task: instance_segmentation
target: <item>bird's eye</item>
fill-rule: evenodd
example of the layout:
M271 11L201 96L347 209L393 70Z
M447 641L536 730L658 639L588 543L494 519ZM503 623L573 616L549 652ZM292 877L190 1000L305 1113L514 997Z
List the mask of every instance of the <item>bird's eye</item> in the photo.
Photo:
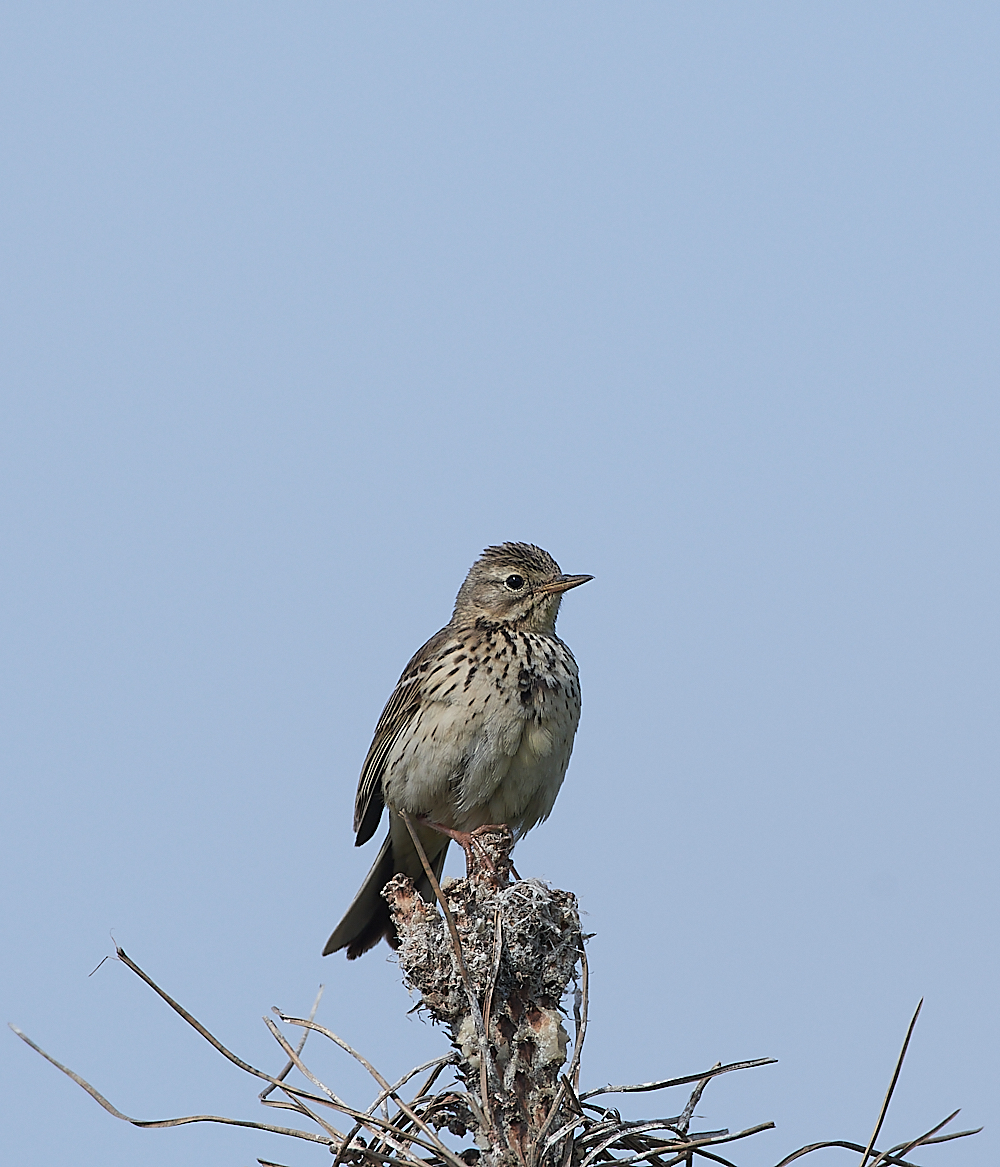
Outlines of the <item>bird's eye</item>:
M512 590L520 590L525 584L525 580L521 575L515 574L511 574L506 578L505 583L508 588Z

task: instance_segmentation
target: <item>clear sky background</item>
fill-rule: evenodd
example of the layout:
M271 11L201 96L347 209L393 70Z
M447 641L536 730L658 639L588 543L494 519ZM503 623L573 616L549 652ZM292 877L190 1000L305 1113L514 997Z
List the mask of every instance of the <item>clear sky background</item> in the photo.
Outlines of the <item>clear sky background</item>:
M2 333L3 1014L140 1119L209 1111L269 1121L252 1084L213 1052L119 963L87 976L116 940L233 1048L276 1071L284 1061L260 1020L272 1005L303 1012L326 982L320 1015L393 1075L445 1048L445 1037L415 1016L385 947L352 964L319 953L373 857L351 846L354 784L379 712L409 655L448 619L456 590L481 547L507 539L534 541L594 582L566 597L559 627L580 662L585 709L569 774L552 818L519 846L519 870L578 892L592 939L593 1022L583 1074L586 1085L693 1072L720 1060L775 1055L780 1064L711 1085L699 1110L709 1128L776 1120L738 1159L765 1167L807 1140L868 1137L909 1017L921 994L927 999L886 1130L893 1143L963 1106L962 1125L988 1124L979 1139L927 1150L927 1164L995 1165L999 1157L998 1048L998 66L1000 9L989 3L31 4L0 13ZM324 1163L326 1151L227 1128L140 1131L118 1122L9 1034L0 1040L3 1160L20 1166ZM317 1065L340 1092L367 1102L365 1079L317 1046ZM676 1113L671 1097L639 1099L628 1113Z

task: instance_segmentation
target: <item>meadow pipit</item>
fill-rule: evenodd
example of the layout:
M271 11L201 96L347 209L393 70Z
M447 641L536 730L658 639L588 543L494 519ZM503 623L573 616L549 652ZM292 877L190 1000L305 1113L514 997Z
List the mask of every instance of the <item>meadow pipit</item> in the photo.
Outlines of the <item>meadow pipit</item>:
M571 652L554 631L562 593L593 578L588 575L564 575L550 554L531 544L507 543L487 549L472 567L459 592L450 622L421 648L406 667L381 716L360 777L355 806L356 846L367 842L377 830L384 806L389 809L389 832L362 887L324 948L324 955L346 948L349 960L358 957L384 937L393 945L396 936L381 890L396 873L406 873L426 900L434 897L400 811L410 816L434 873L440 877L451 836L468 848L470 833L485 825L506 824L518 838L549 815L567 769L580 714L578 668Z

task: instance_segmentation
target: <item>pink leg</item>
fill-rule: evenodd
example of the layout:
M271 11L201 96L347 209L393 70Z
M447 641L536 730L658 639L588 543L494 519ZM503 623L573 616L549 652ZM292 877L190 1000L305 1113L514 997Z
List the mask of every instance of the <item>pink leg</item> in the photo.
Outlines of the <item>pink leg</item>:
M473 866L473 848L477 850L481 858L492 872L496 873L495 865L483 846L479 842L477 836L508 829L505 824L489 824L481 826L470 832L459 831L434 822L420 815L418 820L424 824L452 839L462 847L466 857L468 876ZM515 878L520 878L515 871Z

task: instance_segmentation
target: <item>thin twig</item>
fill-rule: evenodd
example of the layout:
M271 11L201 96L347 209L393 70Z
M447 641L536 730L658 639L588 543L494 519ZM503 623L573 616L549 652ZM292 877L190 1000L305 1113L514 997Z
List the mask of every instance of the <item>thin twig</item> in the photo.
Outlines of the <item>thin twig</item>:
M276 1084L281 1091L296 1099L300 1099L336 1110L350 1117L359 1113L342 1100L333 1101L328 1097L324 1098L300 1087L276 1080ZM272 1098L260 1099L262 1105L283 1108L281 1107L296 1109L295 1104L286 1104ZM378 1118L373 1122L382 1122Z
M308 1108L303 1100L305 1092L282 1081L276 1080L279 1089L290 1099L289 1108L293 1109L304 1115L319 1126L329 1135L332 1140L339 1140L342 1133ZM262 1099L262 1104L268 1106L277 1106L278 1102L268 1099ZM334 1105L317 1097L316 1101L326 1105ZM317 1082L323 1089L322 1084Z
M237 1121L215 1116L194 1116L173 1120L135 1120L118 1111L93 1087L84 1079L51 1057L16 1027L11 1024L10 1028L30 1046L81 1086L110 1113L137 1126L148 1127L173 1126L196 1121L215 1121L227 1124L246 1125ZM281 1108L292 1109L307 1116L329 1133L335 1139L341 1139L341 1133L315 1115L301 1102L302 1098L327 1105L332 1105L324 1100L269 1076L236 1058L192 1018L188 1015L192 1023L209 1037L213 1045L251 1074L271 1082L293 1099L291 1104L281 1104ZM265 1105L280 1105L267 1099ZM302 1137L316 1138L302 1131ZM157 989L161 996L166 996L161 990ZM320 1138L321 1142L331 1142ZM338 1109L347 1109L342 1105Z
M437 1164L437 1160L423 1160L418 1157L408 1160L403 1160L363 1147L356 1147L357 1153L378 1163L388 1164L392 1167L429 1167L429 1164Z
M439 882L427 858L426 853L409 816L406 812L399 812L408 829L426 875L445 917L452 938L456 960L470 999L476 999L464 960L461 943L453 915L441 890Z
M880 1132L883 1123L895 1088L899 1077L910 1039L923 1004L923 998L921 998L910 1022L891 1081L887 1090L875 1128L860 1161L859 1167L865 1166Z
M689 1153L701 1146L718 1145L746 1138L765 1130L774 1128L774 1122L766 1122L733 1134L721 1134L711 1132L672 1144L663 1144L661 1150L680 1152L672 1159L666 1160L667 1164L677 1163L687 1157ZM624 1167L628 1164L635 1163L648 1156L644 1154L616 1160L616 1167ZM585 1167L595 1156L596 1152L592 1152L583 1162L580 1167Z
M567 1097L569 1102L578 1115L590 1119L585 1114L584 1108L574 1087L566 1074L562 1074L561 1079L565 1086L567 1093Z
M544 1143L552 1124L555 1119L566 1091L566 1078L562 1075L559 1086L548 1113L540 1130L535 1140L530 1159L530 1167L535 1167L543 1151Z
M721 1164L725 1167L737 1167L732 1162L711 1152L706 1151L703 1149L695 1148L692 1155L697 1155Z
M654 1164L658 1167L662 1167L663 1162L661 1156L663 1149L658 1143L652 1140L645 1140L640 1136L626 1135L621 1141L620 1145L625 1149L642 1153L649 1163ZM643 1144L648 1141L648 1145Z
M762 1058L723 1065L701 1073L688 1075L676 1078L632 1085L606 1086L588 1091L579 1095L581 1100L609 1093L647 1092L697 1082L704 1078L712 1078L724 1073L776 1063L778 1058Z
M860 1144L845 1140L830 1140L810 1144L800 1148L780 1161L775 1167L786 1167L797 1159L820 1149L833 1148L841 1148L859 1152L863 1151L864 1147ZM917 1165L895 1156L890 1153L884 1153L883 1163L891 1164L895 1167L919 1167ZM948 1138L963 1137L970 1134L980 1133L976 1131L962 1132ZM927 1139L927 1144L940 1141L945 1141L945 1139Z
M904 1156L914 1149L924 1144L959 1114L961 1110L955 1110L954 1112L923 1135L893 1149L900 1157ZM873 1162L872 1167L879 1167L879 1164L885 1161L885 1154L877 1157Z
M368 1113L356 1110L339 1099L325 1103L337 1108L380 1136L386 1133L422 1146L436 1154L440 1154L443 1146L437 1138L407 1106L372 1065L360 1054L334 1032L317 1023L302 1019L285 1016L278 1011L279 1018L287 1023L297 1025L322 1034L350 1053L366 1067L378 1083L383 1086L383 1094ZM383 1097L392 1097L402 1110L417 1126L426 1131L430 1142L406 1134L393 1123L374 1115L373 1111ZM292 1048L282 1037L275 1034L283 1049L290 1053ZM312 1101L324 1101L313 1096L309 1096ZM337 1098L324 1086L330 1096ZM422 1066L413 1072L417 1072L426 1067ZM312 1075L302 1067L307 1076ZM444 1146L445 1155L450 1154Z
M339 1101L335 1102L319 1099L309 1095L310 1100L321 1102L328 1106L332 1106L356 1120L377 1139L390 1146L403 1156L409 1155L408 1144L417 1144L438 1157L441 1152L440 1145L432 1132L428 1132L430 1141L413 1134L409 1134L392 1123L376 1115L360 1112ZM305 1093L283 1085L285 1091L301 1097ZM283 1103L265 1100L265 1105L282 1107ZM345 1137L339 1131L335 1132L337 1144L341 1143ZM286 1052L292 1048L287 1042L282 1044ZM313 1080L312 1075L303 1068L303 1072ZM324 1090L322 1083L318 1083Z
M423 1064L409 1071L389 1088L382 1091L368 1109L368 1114L372 1114L383 1102L417 1074L430 1067L434 1067L432 1073L411 1102L411 1106L424 1095L436 1078L448 1064L452 1064L455 1059L454 1053ZM343 1138L332 1167L340 1167L346 1153L354 1139L363 1127L364 1123L358 1122ZM398 1125L398 1115L394 1124Z
M607 1130L613 1129L619 1135L630 1134L634 1135L657 1129L674 1129L679 1120L680 1116L645 1120L625 1121L616 1115L615 1119L597 1123L589 1129L586 1135L577 1140L581 1147L588 1144L596 1138L601 1139ZM720 1134L717 1130L714 1134Z
M279 1011L278 1015L284 1022L305 1027L321 1033L350 1053L365 1066L386 1093L400 1108L427 1136L436 1152L455 1167L466 1167L463 1161L459 1160L440 1139L432 1129L424 1123L394 1091L387 1081L366 1059L332 1031L312 1021L286 1016ZM289 1056L293 1056L294 1051L269 1020L264 1019ZM364 1115L366 1122L375 1122L379 1125L388 1128L389 1124L377 1119L372 1115ZM312 1075L296 1060L300 1069L312 1080ZM357 1120L361 1120L361 1112L349 1111Z
M488 1120L477 1097L472 1091L465 1091L458 1095L466 1102L480 1127L485 1130L490 1130Z
M837 1147L857 1151L863 1151L862 1145L844 1140L835 1140L815 1143L800 1148L779 1162L775 1167L786 1167L795 1160L818 1149ZM907 1147L908 1143L901 1143L886 1152L876 1152L883 1163L896 1165L896 1167L918 1167L899 1157ZM983 1127L957 1132L946 1135L922 1139L920 1145L925 1146L971 1136L980 1133ZM945 1124L939 1124L938 1129Z
M545 1143L540 1154L543 1154L579 1125L591 1123L591 1119L585 1115L583 1108L567 1076L563 1073L560 1077L560 1084L566 1095L575 1113L573 1120L559 1129L555 1134L551 1135ZM547 1125L555 1112L554 1108L546 1120ZM543 1134L539 1133L538 1142L542 1140Z
M139 1128L165 1128L203 1122L249 1128L327 1145L336 1167L467 1167L466 1162L444 1144L438 1132L458 1122L488 1136L495 1149L501 1142L490 1105L496 1105L496 1071L488 1038L506 945L514 942L497 907L494 917L490 972L481 1004L474 991L457 925L410 820L403 816L447 922L455 959L469 1000L481 1052L479 1090L431 1089L446 1067L460 1061L457 1051L415 1067L391 1085L363 1055L332 1031L315 1022L322 986L308 1018L289 1017L274 1009L280 1021L300 1027L304 1032L296 1047L270 1018L264 1021L289 1060L278 1076L267 1074L238 1057L165 992L116 945L116 955L227 1060L268 1085L258 1096L264 1106L293 1111L319 1126L322 1133L213 1115L192 1115L160 1120L138 1120L123 1114L79 1075L55 1060L12 1024L13 1033L87 1092L112 1115ZM512 1127L507 1154L515 1151L521 1167L693 1167L695 1157L706 1161L705 1167L736 1167L713 1149L774 1127L766 1122L731 1135L727 1130L690 1132L691 1121L709 1082L720 1074L774 1063L772 1057L715 1066L702 1073L633 1085L605 1086L579 1095L581 1053L587 1028L589 977L586 954L580 943L581 975L574 1008L576 1026L573 1057L556 1085L557 1067L551 1069L552 1099L546 1110L536 1103L527 1128ZM862 1154L859 1167L916 1167L906 1158L913 1149L977 1134L978 1130L941 1133L958 1115L958 1110L918 1137L881 1151L876 1148L922 1006L922 1000L913 1014L872 1136L866 1148L849 1141L824 1141L801 1147L776 1165L787 1167L799 1158L824 1148L843 1148ZM364 1066L380 1089L367 1111L351 1108L311 1072L300 1056L310 1032L323 1034ZM626 1122L616 1108L582 1101L611 1093L648 1092L695 1083L680 1116ZM332 1109L347 1116L353 1127L344 1135L315 1112L315 1107ZM408 1103L399 1092L409 1080L429 1069L426 1079ZM489 932L467 945L481 962L488 956ZM320 1094L285 1081L291 1070L296 1068ZM273 1161L257 1159L261 1167L282 1167ZM527 1146L526 1130L538 1129ZM565 955L575 962L575 945ZM371 1134L370 1146L359 1133Z
M562 1075L559 1089L537 1138L533 1158L535 1163L548 1147L543 1141L558 1113L563 1094L568 1090L572 1097L576 1109L582 1116L583 1110L577 1095L583 1042L586 1034L589 997L589 971L582 937L580 946L581 980L578 999L574 1003L574 1016L575 1024L573 1057L567 1074Z
M176 1012L206 1040L229 1060L245 1072L277 1085L280 1080L253 1067L228 1049L185 1009L154 982L135 962L130 959L122 948L116 945L116 955L121 961L146 983Z
M365 1068L383 1090L391 1091L389 1084L374 1066L360 1053L336 1033L310 1019L300 1018L285 1014L274 1006L272 1010L279 1017L282 1022L302 1027L319 1033L326 1037L352 1056Z
M585 1156L580 1167L586 1167L602 1152L612 1146L628 1134L637 1135L659 1129L670 1129L670 1125L677 1120L674 1119L629 1123L627 1129L622 1126L617 1127L611 1134L601 1139L596 1146ZM704 1137L710 1139L729 1135L727 1130L705 1132ZM664 1143L662 1147L685 1146L693 1140L682 1138L672 1143ZM581 1140L577 1140L578 1146L587 1145ZM588 1142L590 1136L588 1131Z
M300 1071L307 1079L324 1092L332 1103L339 1108L346 1106L339 1097L315 1076L301 1060L297 1050L293 1049L281 1033L277 1026L271 1019L264 1017L263 1021L282 1048L288 1055L292 1065Z
M309 1015L310 1020L314 1020L325 986L321 984L315 999ZM279 1081L283 1080L294 1066L294 1062L290 1059L277 1077ZM303 1035L296 1049L296 1054L301 1055L310 1032L306 1030ZM261 1101L267 1098L276 1087L269 1084L259 1095Z
M687 1134L688 1128L695 1109L711 1079L707 1077L700 1080L692 1093L686 1106L679 1119L678 1126L683 1133ZM713 1069L717 1070L721 1069L721 1063L717 1062Z
M424 1083L410 1101L409 1105L413 1107L426 1096L430 1088L446 1067L455 1063L457 1057L453 1053L441 1058L437 1059L437 1063L426 1063L414 1070L409 1072L398 1082L394 1084L389 1096L394 1096L399 1087L416 1074L431 1065L435 1067ZM431 1098L425 1109L433 1108L436 1099L442 1097L438 1095ZM381 1098L369 1107L369 1113L381 1102ZM393 1121L398 1122L400 1112L395 1117Z
M163 1120L138 1120L127 1115L117 1109L87 1081L51 1056L18 1028L11 1024L12 1031L28 1045L82 1088L110 1114L137 1127L150 1129L174 1127L197 1122L210 1122L251 1128L281 1134L327 1145L333 1145L333 1139L293 1128L280 1127L246 1120L239 1120L213 1115L195 1115Z
M330 1137L334 1142L342 1137L341 1132L307 1107L301 1097L301 1092L283 1083L280 1088L290 1098L294 1108L320 1126ZM264 1105L268 1105L271 1100L265 1100Z
M586 1116L579 1115L575 1115L572 1120L566 1123L555 1132L550 1135L544 1147L544 1151L546 1151L559 1142L569 1133L573 1131L578 1126L587 1122Z
M428 1161L416 1157L411 1159L405 1160L378 1152L365 1147L354 1148L358 1154L382 1164L388 1164L392 1167L428 1167Z
M571 1167L574 1147L574 1141L571 1133L566 1139L566 1146L562 1160L561 1167Z
M981 1133L984 1128L980 1127L973 1129L950 1133L946 1135L937 1136L932 1138L922 1138L920 1142L920 1146L925 1146L949 1141L974 1135ZM888 1154L898 1154L906 1144L899 1144L895 1148L891 1148Z
M488 1037L482 1012L464 960L460 938L455 921L415 828L408 813L401 811L400 815L408 830L425 872L444 915L451 937L455 956L467 995L476 1030L480 1053L481 1088L482 1104L488 1120L488 1130L495 1131L494 1125L489 1086L497 1081L497 1074L490 1053Z
M581 978L579 1004L574 1003L575 1034L573 1055L567 1076L571 1081L574 1091L579 1092L579 1079L583 1044L586 1036L589 1004L589 969L585 949L585 944L581 936L580 948Z
M488 1037L493 998L500 970L503 942L503 936L502 921L500 905L498 904L495 912L493 956L490 981L483 1008L484 1020L484 1029Z

